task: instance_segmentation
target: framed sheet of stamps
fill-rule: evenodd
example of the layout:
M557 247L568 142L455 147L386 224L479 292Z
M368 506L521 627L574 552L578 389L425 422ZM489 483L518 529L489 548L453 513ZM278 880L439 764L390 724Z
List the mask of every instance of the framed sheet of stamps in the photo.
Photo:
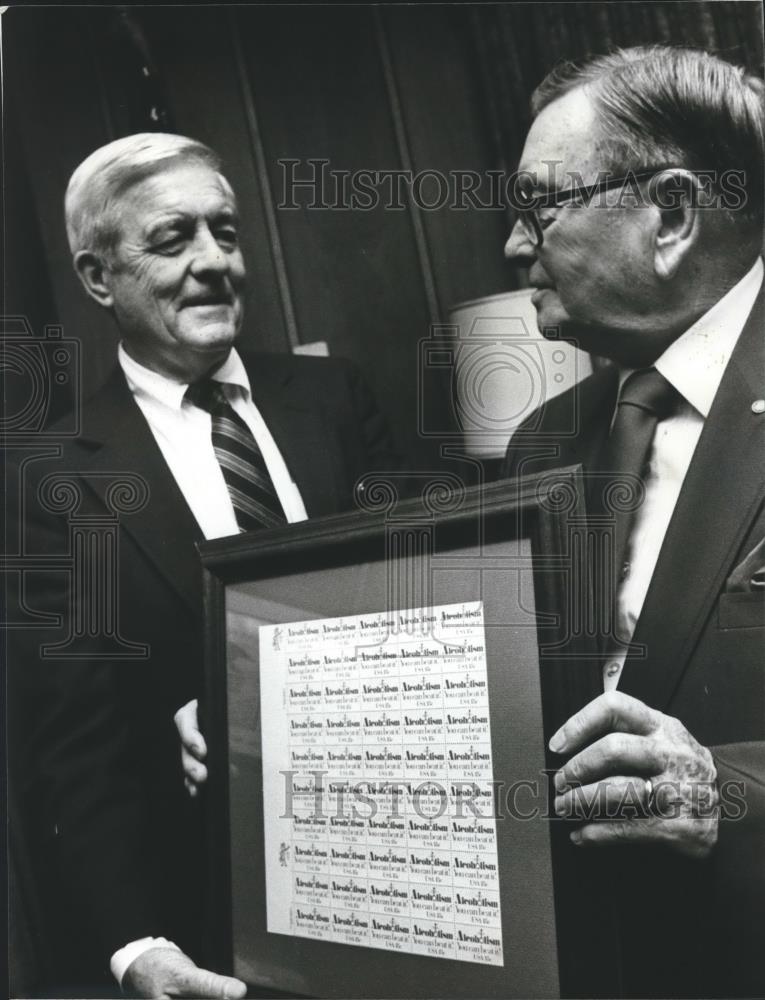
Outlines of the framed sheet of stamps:
M368 480L359 494L359 512L205 544L207 690L204 712L210 747L208 905L210 961L258 988L309 996L358 997L558 996L576 989L576 966L605 939L588 915L605 923L596 890L568 860L569 842L549 816L550 786L546 741L560 722L597 693L597 674L572 593L582 591L580 532L584 531L578 469L509 483L465 490L447 479L407 481L407 500L394 476Z

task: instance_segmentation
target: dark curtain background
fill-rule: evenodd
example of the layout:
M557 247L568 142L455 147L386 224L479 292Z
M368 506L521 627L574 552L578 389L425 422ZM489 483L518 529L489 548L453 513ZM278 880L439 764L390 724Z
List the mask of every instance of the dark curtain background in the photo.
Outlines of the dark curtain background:
M555 64L564 60L579 60L617 48L657 42L699 47L747 68L750 73L763 77L763 10L760 3L743 0L713 0L709 2L621 2L520 3L470 7L469 11L472 36L488 122L494 142L497 167L510 171L515 169L530 121L529 98L535 87Z

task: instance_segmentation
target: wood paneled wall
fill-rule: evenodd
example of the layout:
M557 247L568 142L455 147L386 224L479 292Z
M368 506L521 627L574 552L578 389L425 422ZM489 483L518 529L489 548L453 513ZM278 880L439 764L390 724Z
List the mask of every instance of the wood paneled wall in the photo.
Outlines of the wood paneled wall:
M474 6L469 13L483 84L484 107L490 117L496 160L509 170L517 162L530 121L528 97L547 72L562 60L576 61L620 47L649 44L673 44L699 47L746 68L751 73L763 77L763 6L755 0L655 0L625 3L591 0L580 2L516 3Z

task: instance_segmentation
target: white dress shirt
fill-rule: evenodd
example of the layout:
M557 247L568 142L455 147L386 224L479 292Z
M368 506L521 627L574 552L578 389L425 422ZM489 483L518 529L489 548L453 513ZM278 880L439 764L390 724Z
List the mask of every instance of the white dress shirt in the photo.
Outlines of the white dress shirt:
M120 343L118 358L133 396L144 415L166 462L207 540L239 533L239 529L224 477L214 451L211 438L211 415L184 398L189 383L181 383L146 368L130 357ZM249 427L261 451L289 524L308 518L298 489L270 432L252 398L248 377L237 351L232 348L228 358L212 375L213 380L224 383L224 392L230 405Z
M240 533L233 507L211 440L211 415L185 399L188 383L178 382L145 367L133 359L120 343L118 351L118 360L134 398L144 415L167 464L206 539L211 539ZM267 426L252 398L249 380L239 355L233 347L226 360L210 377L224 384L224 392L229 403L250 429L261 451L288 523L306 520L307 516L301 495ZM158 947L168 947L178 950L175 944L163 938L147 937L127 944L113 955L110 963L111 971L120 984L129 965L145 951Z
M603 669L605 690L616 689L626 656L626 647L631 640L655 569L661 548L697 443L728 363L763 281L763 261L759 259L736 285L668 348L655 363L655 367L672 385L683 398L674 414L658 423L651 446L644 501L637 512L628 544L627 562L629 569L617 592L617 632L623 644L616 647ZM630 372L625 370L620 373L620 390Z

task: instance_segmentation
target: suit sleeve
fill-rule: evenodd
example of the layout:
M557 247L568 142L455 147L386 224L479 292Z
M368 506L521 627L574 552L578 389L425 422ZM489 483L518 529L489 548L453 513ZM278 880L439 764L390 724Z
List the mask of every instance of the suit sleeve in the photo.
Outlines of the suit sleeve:
M717 946L722 960L729 964L728 981L736 983L741 995L761 995L765 985L765 952L762 947L762 930L765 925L765 742L748 742L711 748L717 768L722 808L718 842L714 853L713 864L716 916L720 926Z
M29 546L27 550L44 564L20 576L18 588L8 587L11 620L27 621L28 626L11 630L8 643L9 763L14 792L20 804L19 818L29 847L53 952L51 965L58 982L75 975L86 977L79 982L108 982L110 954L131 940L149 934L171 933L163 925L160 867L154 848L157 838L145 789L140 730L135 724L136 683L144 688L148 675L138 667L88 656L87 640L78 649L76 658L58 658L45 649L60 640L76 611L76 590L66 570L55 567L56 558L66 557L69 541L66 518L43 513L31 502L17 517ZM61 628L46 628L39 624L41 615L60 617Z

